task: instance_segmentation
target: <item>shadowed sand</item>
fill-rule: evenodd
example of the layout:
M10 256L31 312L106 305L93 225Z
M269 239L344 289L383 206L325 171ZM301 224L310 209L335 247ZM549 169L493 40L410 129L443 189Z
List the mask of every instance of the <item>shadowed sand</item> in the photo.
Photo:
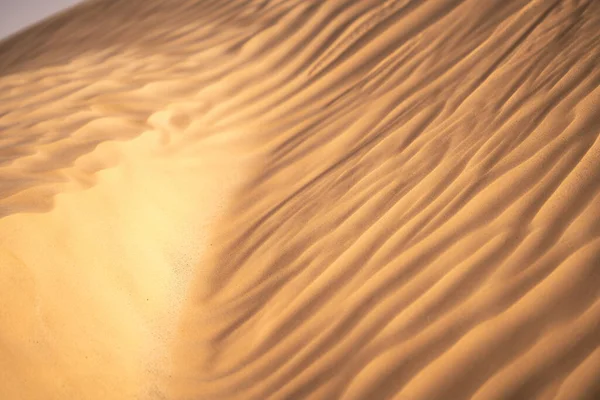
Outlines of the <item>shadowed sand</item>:
M600 399L600 1L493 0L326 0L140 1L92 0L0 43L0 394L6 399L166 399L171 400L262 399Z

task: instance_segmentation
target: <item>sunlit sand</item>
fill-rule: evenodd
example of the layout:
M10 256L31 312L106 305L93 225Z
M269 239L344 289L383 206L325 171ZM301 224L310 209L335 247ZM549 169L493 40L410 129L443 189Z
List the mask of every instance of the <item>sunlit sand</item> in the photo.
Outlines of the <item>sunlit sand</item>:
M132 1L90 0L0 43L0 398L10 400L165 399L169 400L362 399L451 400L600 399L600 1L363 0L164 0Z

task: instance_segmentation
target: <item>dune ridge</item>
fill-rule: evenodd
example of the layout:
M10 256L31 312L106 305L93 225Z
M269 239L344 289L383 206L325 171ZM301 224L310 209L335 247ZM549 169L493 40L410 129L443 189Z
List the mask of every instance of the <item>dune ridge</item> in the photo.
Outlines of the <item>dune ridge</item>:
M118 1L92 0L0 44L0 177L0 257L9 307L0 320L3 354L8 354L0 387L14 398L273 399L594 399L600 396L600 7L598 1L353 0ZM41 345L28 342L32 326ZM48 369L43 359L61 360Z

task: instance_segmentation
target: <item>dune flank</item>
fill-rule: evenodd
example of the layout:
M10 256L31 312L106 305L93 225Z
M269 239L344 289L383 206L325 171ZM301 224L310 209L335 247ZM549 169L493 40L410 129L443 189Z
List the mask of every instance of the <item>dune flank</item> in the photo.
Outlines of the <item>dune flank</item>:
M0 43L0 399L145 399L182 400L347 399L455 399L600 399L600 2L593 0L145 0L90 0Z

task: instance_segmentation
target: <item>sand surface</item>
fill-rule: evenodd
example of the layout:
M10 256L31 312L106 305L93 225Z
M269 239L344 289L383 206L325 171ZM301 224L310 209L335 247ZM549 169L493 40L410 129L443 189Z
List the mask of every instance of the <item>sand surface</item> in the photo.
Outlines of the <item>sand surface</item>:
M383 399L413 400L600 399L600 1L590 0L202 0L91 0L0 43L0 398L9 400L132 399L150 400Z

